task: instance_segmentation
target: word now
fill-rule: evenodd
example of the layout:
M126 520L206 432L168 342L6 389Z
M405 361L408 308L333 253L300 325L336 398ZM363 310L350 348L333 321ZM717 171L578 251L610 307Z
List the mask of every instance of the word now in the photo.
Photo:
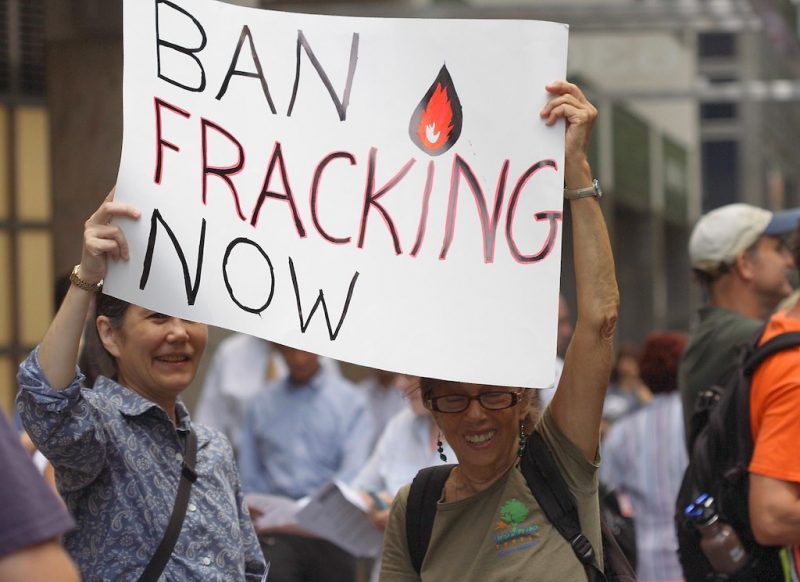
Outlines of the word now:
M227 245L221 266L226 289L231 300L242 310L254 314L259 315L269 307L273 299L276 279L273 264L269 256L257 242L243 237L238 237ZM207 220L202 218L195 271L194 282L191 276L188 263L182 246L172 229L165 220L157 208L151 214L150 229L139 286L140 290L144 290L149 280L159 229L159 225L170 239L181 264L187 301L187 305L194 305L200 286L203 269ZM229 260L233 251L240 245L252 246L262 257L264 270L269 273L270 285L263 304L255 306L244 304L236 295L229 276ZM302 333L306 332L317 309L321 306L331 342L336 340L347 315L360 272L355 272L351 280L340 316L335 326L332 323L323 290L319 289L318 295L306 318L303 314L300 287L293 259L289 256L288 265L296 301L300 329ZM250 267L256 269L256 265Z

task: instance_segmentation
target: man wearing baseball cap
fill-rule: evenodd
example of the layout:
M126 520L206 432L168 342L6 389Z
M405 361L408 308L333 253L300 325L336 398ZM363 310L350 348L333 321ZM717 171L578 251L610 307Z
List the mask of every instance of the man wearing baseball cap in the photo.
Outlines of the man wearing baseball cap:
M699 325L693 333L679 369L679 386L682 398L687 447L691 449L692 433L691 421L699 391L715 385L723 385L734 371L738 345L751 341L774 309L792 291L787 272L793 265L793 259L782 238L795 230L800 214L800 208L778 212L773 212L743 203L737 203L718 208L702 216L693 229L689 243L690 262L709 303L701 308Z

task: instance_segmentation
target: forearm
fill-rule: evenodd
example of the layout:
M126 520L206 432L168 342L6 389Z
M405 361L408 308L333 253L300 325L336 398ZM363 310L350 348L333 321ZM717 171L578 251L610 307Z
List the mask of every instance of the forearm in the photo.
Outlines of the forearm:
M62 390L70 384L75 376L75 369L77 364L80 342L93 294L72 285L55 317L47 330L39 348L38 356L40 365L49 383L54 389Z
M554 418L563 432L583 453L587 460L594 461L599 441L599 430L605 393L613 360L613 339L616 326L618 294L609 240L598 201L592 197L571 201L578 318L572 340L567 350L562 378L551 405Z
M756 541L761 544L779 546L800 544L800 484L781 480L761 475L750 474L749 510L751 525Z
M39 352L39 362L51 386L58 390L66 388L74 377L80 342L94 291L81 289L76 285L71 285L63 302L40 345ZM111 223L112 219L119 218L135 219L139 217L139 211L127 205L113 202L113 188L100 207L86 222L84 226L82 255L77 274L86 285L95 286L103 280L107 271L108 260L127 260L129 256L127 243L121 229Z

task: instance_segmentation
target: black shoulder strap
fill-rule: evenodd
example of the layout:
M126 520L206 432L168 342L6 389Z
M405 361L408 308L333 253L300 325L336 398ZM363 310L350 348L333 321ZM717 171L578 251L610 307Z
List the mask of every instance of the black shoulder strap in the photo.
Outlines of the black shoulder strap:
M162 539L158 547L140 578L140 582L156 582L163 571L172 553L183 523L188 503L191 487L197 476L195 469L197 446L196 435L190 426L186 439L184 457L181 468L181 474L175 504L168 524Z
M406 513L406 535L411 561L415 571L419 574L430 540L436 509L436 505L441 496L446 481L455 464L431 466L420 470L412 481L408 495Z
M521 463L521 470L531 491L548 519L560 534L569 542L578 558L586 568L590 580L595 579L596 571L594 550L590 542L581 531L580 521L574 500L542 436L537 430L529 436L527 447Z
M747 359L744 364L744 373L748 376L752 375L757 368L765 359L778 352L786 349L800 345L800 332L787 332L778 335L772 338L754 350Z

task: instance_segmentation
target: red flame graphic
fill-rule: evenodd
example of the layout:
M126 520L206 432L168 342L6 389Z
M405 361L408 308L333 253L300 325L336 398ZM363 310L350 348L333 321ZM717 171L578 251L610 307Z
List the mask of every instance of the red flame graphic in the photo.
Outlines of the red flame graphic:
M443 66L427 93L417 107L411 119L409 130L410 137L422 150L431 155L440 155L452 147L460 136L462 121L462 114L461 105L447 67Z
M453 128L452 123L453 114L446 91L438 82L432 96L426 108L422 113L417 130L417 136L419 140L426 149L435 149L441 146L448 138Z

